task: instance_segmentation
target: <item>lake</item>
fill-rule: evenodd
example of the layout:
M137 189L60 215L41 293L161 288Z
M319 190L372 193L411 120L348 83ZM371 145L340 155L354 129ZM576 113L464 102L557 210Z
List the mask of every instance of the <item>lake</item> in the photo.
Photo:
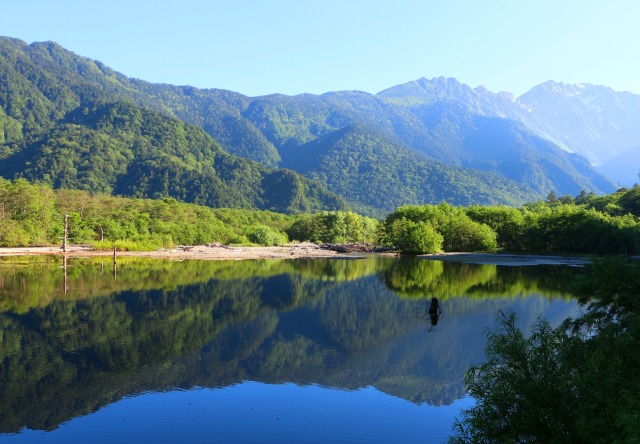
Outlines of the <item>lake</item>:
M484 361L485 330L495 325L498 311L517 313L521 325L528 328L540 315L555 325L579 310L568 289L576 268L557 266L516 267L449 263L413 258L377 257L349 260L172 261L121 257L115 268L110 258L0 257L0 443L167 442L445 442L459 410L474 405L463 384L465 370ZM437 297L443 314L433 320L427 312L432 298Z

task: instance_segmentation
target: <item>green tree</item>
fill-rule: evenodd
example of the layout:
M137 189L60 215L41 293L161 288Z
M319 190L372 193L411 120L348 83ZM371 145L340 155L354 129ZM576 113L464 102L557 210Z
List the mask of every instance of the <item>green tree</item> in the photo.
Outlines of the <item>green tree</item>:
M636 398L640 385L637 375L640 370L640 357L635 351L635 345L640 338L640 318L635 314L625 316L614 322L591 317L586 327L575 334L575 324L568 322L553 330L547 322L541 320L534 324L530 337L526 337L517 327L514 315L503 316L499 329L488 332L487 362L468 371L466 381L470 394L476 398L476 405L464 411L454 427L455 436L449 441L455 443L502 442L608 442L633 442L640 439L640 404Z
M29 235L18 222L8 218L0 219L0 247L11 247L28 245L30 239Z
M287 242L286 234L277 231L270 227L263 225L259 226L250 228L247 233L248 240L254 243L263 245L268 246L274 246L281 245Z
M497 234L488 225L477 223L467 217L462 217L451 220L443 229L443 236L444 240L443 247L445 251L459 252L474 251L495 251L497 247Z
M405 219L398 219L393 222L390 229L390 234L392 244L401 251L407 253L434 253L441 250L443 241L443 237L427 222L415 222Z
M497 245L509 251L518 251L522 250L524 246L522 240L524 236L525 228L525 220L523 211L519 209L505 206L488 207L482 206L474 206L466 209L466 213L472 220L490 226L496 233Z

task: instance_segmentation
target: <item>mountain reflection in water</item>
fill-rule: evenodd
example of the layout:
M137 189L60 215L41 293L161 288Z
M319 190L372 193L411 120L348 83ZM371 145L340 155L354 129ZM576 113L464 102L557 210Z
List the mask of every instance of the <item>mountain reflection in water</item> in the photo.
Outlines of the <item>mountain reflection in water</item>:
M497 311L516 310L523 325L529 325L540 315L554 323L572 314L576 307L566 290L574 270L561 267L506 267L449 263L408 258L374 258L358 260L174 261L122 258L115 275L110 261L103 259L70 259L65 269L60 258L23 257L0 259L0 433L16 433L23 429L54 430L63 422L87 414L130 395L203 387L225 387L249 381L271 384L290 383L351 390L373 387L384 393L417 404L448 405L464 397L463 372L484 359L484 330L494 324ZM432 297L437 297L443 312L436 326L431 325L428 310Z

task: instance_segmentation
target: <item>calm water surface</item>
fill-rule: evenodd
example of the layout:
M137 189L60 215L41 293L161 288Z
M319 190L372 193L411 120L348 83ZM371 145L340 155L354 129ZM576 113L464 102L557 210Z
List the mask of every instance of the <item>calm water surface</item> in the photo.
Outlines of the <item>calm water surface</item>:
M21 257L0 259L0 442L110 442L445 442L456 414L474 403L465 393L463 379L466 369L484 360L485 328L494 326L498 310L517 312L522 325L529 326L540 315L555 324L578 310L567 289L575 269L560 267L512 267L447 263L417 259L377 258L355 260L239 261L164 261L121 258L116 269L106 259L73 259ZM434 325L427 312L431 298L438 297L443 313Z

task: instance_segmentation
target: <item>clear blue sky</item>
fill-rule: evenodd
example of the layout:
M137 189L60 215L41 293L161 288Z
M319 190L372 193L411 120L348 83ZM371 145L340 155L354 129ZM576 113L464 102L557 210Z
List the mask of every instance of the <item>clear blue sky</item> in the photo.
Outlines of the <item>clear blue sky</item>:
M161 0L114 0L99 2L72 0L25 0L4 2L0 11L0 34L28 41L54 41L77 54L101 61L124 75L154 82L228 89L252 96L274 93L320 93L336 90L359 90L375 93L386 88L423 77L451 76L473 87L483 85L493 91L505 90L518 95L545 81L604 84L615 89L640 93L640 0L365 0L187 0L168 2Z

